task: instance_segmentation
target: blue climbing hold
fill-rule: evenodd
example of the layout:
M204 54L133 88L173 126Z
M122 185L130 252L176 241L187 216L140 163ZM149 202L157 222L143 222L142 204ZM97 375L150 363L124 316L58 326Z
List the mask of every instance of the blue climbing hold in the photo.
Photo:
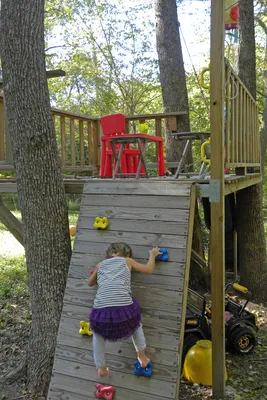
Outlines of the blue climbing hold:
M166 248L160 248L160 252L163 254L161 254L156 257L156 261L168 261L168 252Z
M149 362L145 368L141 367L140 363L139 361L135 361L134 364L134 374L137 375L148 377L150 377L152 374L152 362Z

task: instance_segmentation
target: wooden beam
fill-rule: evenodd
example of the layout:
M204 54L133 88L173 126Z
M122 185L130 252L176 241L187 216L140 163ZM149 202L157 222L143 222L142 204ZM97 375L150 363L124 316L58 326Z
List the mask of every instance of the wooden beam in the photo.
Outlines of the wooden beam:
M157 113L153 114L149 114L131 115L127 115L124 117L128 120L147 120L161 118L165 118L173 116L177 116L178 117L182 115L186 115L189 113L185 111L177 111L175 112Z
M82 180L72 181L67 180L64 182L65 192L65 193L70 194L81 194L83 191L84 182ZM0 181L0 193L17 193L17 184L14 180L14 182L6 182Z
M53 78L66 76L66 72L64 70L58 69L59 70L54 70L46 71L46 74L47 78Z
M24 247L24 241L23 236L22 225L21 223L10 211L3 203L0 196L0 220L12 234Z
M206 270L207 266L207 261L199 254L193 249L191 251L191 258L201 267L205 270Z
M224 68L224 22L225 0L211 0L211 75L210 93L211 109L211 141L212 145L211 160L211 177L218 186L219 192L219 198L217 202L211 202L211 252L210 256L211 278L212 302L212 375L213 399L224 399L225 393L225 323L224 319L225 307L225 257L224 212Z
M261 174L255 174L253 175L248 175L241 177L237 177L237 179L236 180L231 182L229 179L229 181L225 180L225 189L224 194L227 195L231 193L236 192L243 189L248 187L259 183L263 180Z

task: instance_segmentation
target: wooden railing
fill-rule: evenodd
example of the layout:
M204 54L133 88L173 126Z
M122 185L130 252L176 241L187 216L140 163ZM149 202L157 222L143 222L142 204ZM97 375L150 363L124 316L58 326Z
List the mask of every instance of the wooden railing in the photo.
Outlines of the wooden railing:
M241 174L245 167L260 167L260 139L258 121L258 108L256 102L240 79L235 73L227 60L225 60L225 96L226 108L225 131L226 138L225 139L225 167L239 169Z
M68 172L74 172L89 171L97 169L100 163L100 138L99 119L90 116L77 114L64 111L58 109L52 108L52 114L54 122L57 142L62 164L62 170ZM12 170L13 168L12 158L9 154L5 132L4 119L5 121L3 96L0 96L0 170Z
M52 108L52 112L57 140L59 150L62 164L62 169L65 171L86 171L96 169L100 163L100 157L99 138L100 136L98 119L90 116L71 113L63 111L58 109Z

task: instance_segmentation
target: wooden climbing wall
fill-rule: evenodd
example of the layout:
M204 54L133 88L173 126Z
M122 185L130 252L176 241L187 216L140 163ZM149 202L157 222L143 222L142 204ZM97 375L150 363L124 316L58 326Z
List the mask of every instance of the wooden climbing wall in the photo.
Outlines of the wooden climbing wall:
M92 180L84 186L76 237L68 278L54 361L53 372L49 390L48 399L89 400L95 398L95 383L112 384L116 390L114 400L147 400L178 399L180 375L180 360L186 304L195 202L195 189L193 185L174 181ZM137 377L133 375L133 362L137 359L131 340L115 343L107 343L106 348L107 365L110 369L110 376L103 379L99 378L94 364L92 350L92 337L79 335L79 321L88 319L97 288L89 288L87 284L90 269L103 259L109 243L125 241L132 247L135 259L144 262L153 246L167 247L169 255L169 262L157 262L154 273L150 275L132 272L132 293L140 302L142 313L142 319L148 347L153 363L153 374L151 378ZM96 216L108 216L109 226L107 230L97 230L92 227Z

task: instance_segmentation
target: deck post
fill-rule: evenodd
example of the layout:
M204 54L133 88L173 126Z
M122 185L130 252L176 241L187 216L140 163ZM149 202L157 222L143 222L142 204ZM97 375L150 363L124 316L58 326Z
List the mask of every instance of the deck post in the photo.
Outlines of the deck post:
M218 198L216 202L211 202L211 252L210 256L211 276L212 306L212 328L213 332L212 337L212 376L213 398L218 399L223 399L225 395L225 381L224 377L225 367L225 324L224 320L225 304L225 256L224 217L224 22L225 0L212 0L211 5L211 81L210 85L211 117L211 179L219 194Z

